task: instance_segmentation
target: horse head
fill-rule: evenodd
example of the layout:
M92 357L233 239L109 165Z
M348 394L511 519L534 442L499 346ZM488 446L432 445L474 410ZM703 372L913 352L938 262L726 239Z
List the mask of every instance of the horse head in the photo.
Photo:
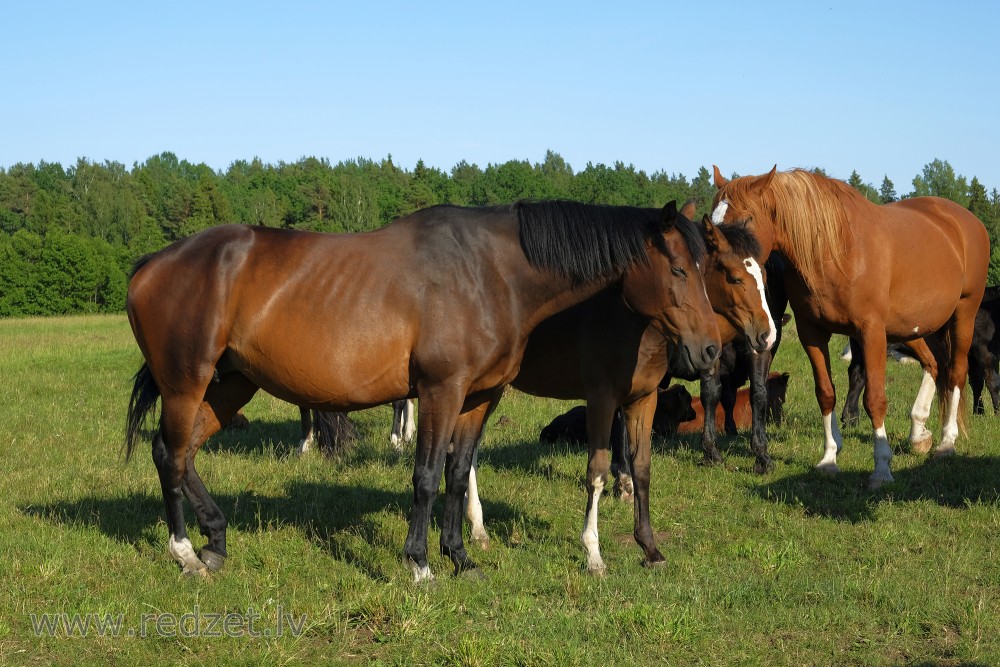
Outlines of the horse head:
M777 172L776 165L766 174L759 176L748 176L735 178L731 180L724 177L717 166L713 165L714 181L717 191L712 204L711 220L715 225L732 224L741 224L752 232L759 242L762 254L756 257L758 263L762 263L770 253L775 243L774 220L774 205L769 205L769 188Z
M755 257L760 254L759 244L753 235L740 226L718 227L707 215L702 218L702 229L708 253L704 268L706 289L713 308L737 333L742 333L751 347L758 352L769 350L776 340L777 330L766 301L764 275Z
M646 260L633 263L625 273L622 285L623 298L635 312L651 319L653 326L678 348L676 356L694 372L706 369L713 365L721 349L720 335L714 313L709 302L702 273L697 263L704 252L696 236L692 237L693 223L677 213L676 202L671 201L663 209L659 218L646 241Z

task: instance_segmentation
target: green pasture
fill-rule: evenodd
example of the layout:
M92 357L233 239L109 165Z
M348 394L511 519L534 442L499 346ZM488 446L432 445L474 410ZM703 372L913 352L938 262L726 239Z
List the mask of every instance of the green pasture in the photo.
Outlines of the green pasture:
M907 451L908 411L920 382L920 368L890 362L888 379L895 482L871 493L865 484L872 465L870 426L846 429L840 476L828 479L811 468L821 455L822 431L807 363L790 326L774 367L792 373L783 427L770 431L775 472L755 477L746 436L722 439L725 467L703 468L697 437L654 442L651 518L668 565L651 570L640 567L641 552L632 540L633 509L606 494L601 506L601 545L609 574L597 579L583 573L584 452L565 445L540 445L536 435L549 420L572 405L509 392L492 420L480 457L480 484L491 543L488 551L469 548L485 574L482 580L452 578L450 562L437 554L439 500L430 539L435 583L416 586L401 559L411 499L412 451L397 455L387 440L392 413L385 407L353 415L362 437L356 448L338 460L292 454L299 436L297 409L261 394L247 407L250 429L216 435L196 459L203 479L229 519L229 558L225 570L207 579L183 577L169 556L158 480L145 443L129 463L123 462L123 426L131 378L141 361L123 315L0 321L0 664L78 665L381 664L484 665L1000 665L1000 420L969 416L969 436L960 440L958 457L932 462ZM846 363L833 360L840 395L846 391ZM117 632L93 627L99 618L121 619ZM196 549L203 542L189 508L188 524ZM73 617L92 626L39 626Z

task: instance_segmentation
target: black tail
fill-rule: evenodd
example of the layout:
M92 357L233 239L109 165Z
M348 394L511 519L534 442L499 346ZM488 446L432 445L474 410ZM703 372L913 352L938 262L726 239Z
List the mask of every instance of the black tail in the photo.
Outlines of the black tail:
M346 452L353 444L357 437L356 429L346 413L336 412L328 412L317 410L313 411L318 447L328 456L334 456Z
M148 365L144 363L134 377L134 383L129 404L126 426L126 462L130 459L141 429L149 414L154 408L160 396L160 392L150 372Z

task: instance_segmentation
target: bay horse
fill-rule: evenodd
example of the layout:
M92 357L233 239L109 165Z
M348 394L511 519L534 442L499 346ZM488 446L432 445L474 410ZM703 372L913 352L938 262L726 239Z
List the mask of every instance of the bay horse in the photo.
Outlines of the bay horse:
M956 203L936 197L917 197L882 205L873 204L847 183L801 169L778 173L776 167L765 175L726 179L714 166L714 181L718 190L713 202L713 221L721 225L743 224L759 238L763 256L777 250L788 260L785 285L803 347L811 363L825 434L824 455L816 468L833 474L838 471L836 460L842 441L833 412L837 396L831 379L828 344L832 332L858 338L864 351L867 380L864 403L874 431L874 468L868 483L873 489L891 480L891 452L885 429L885 351L887 342L910 342L924 369L923 380L911 413L910 441L915 451L928 452L933 441L926 424L934 394L937 367L923 337L942 328L950 350L947 368L939 388L944 410L942 437L934 455L952 455L963 415L960 410L961 390L965 383L974 321L985 288L990 249L986 229L974 215Z
M510 384L516 389L533 395L561 399L584 399L587 404L588 463L586 475L587 503L581 540L586 552L588 573L600 575L607 571L599 550L598 503L611 469L609 458L613 419L619 407L623 414L623 426L631 449L626 456L628 483L633 489L635 539L644 552L643 565L656 566L666 562L655 542L649 515L651 436L659 384L670 366L686 373L699 372L685 361L683 352L658 333L655 323L637 313L611 291L604 291L543 321L529 336L519 371ZM754 258L734 252L729 239L753 239L740 230L719 230L705 217L700 228L689 220L696 206L689 201L677 217L677 227L687 232L695 256L700 258L709 300L716 313L717 327L726 327L731 337L742 336L756 349L767 350L774 341L774 325L762 301L763 289L760 270ZM488 544L474 465L470 473L467 513L473 539L483 547ZM481 431L467 430L464 437L481 439ZM641 214L650 219L656 215L656 209L644 209Z
M480 430L487 409L516 374L529 335L539 322L596 294L609 292L648 322L660 338L673 340L691 367L708 368L719 354L719 335L700 272L676 223L676 203L667 204L657 216L565 201L473 208L442 205L419 211L375 231L355 234L328 234L237 225L211 227L136 262L126 298L129 322L145 361L135 375L126 424L126 458L134 451L142 423L159 400L162 410L152 449L164 499L169 533L168 552L188 574L221 569L226 557L226 519L207 491L193 464L199 447L261 389L300 407L346 412L413 397L420 398L413 501L403 554L416 582L433 578L427 560L427 535L432 507L444 469L447 481L441 549L453 561L457 573L475 568L462 543L461 512L474 448L450 445L456 432ZM198 557L186 533L181 494L189 499L207 543Z

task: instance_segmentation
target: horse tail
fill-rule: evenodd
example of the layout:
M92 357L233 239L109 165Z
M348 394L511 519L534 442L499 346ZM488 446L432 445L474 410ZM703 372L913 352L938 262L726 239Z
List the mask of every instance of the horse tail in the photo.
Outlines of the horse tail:
M948 383L951 367L951 360L953 345L953 335L951 327L945 327L941 332L941 342L943 349L935 348L932 344L931 348L937 359L938 371L936 382L939 401L939 424L943 425L950 400ZM968 436L966 413L966 402L967 394L964 386L968 383L964 383L958 388L960 393L956 416L959 432L964 436Z
M314 420L318 446L328 456L335 456L347 451L357 438L357 432L355 426L348 417L347 413L316 410L314 414Z
M141 429L149 414L154 408L160 396L160 392L150 371L148 364L144 363L135 375L128 410L126 424L126 447L125 460L129 460L136 444Z

